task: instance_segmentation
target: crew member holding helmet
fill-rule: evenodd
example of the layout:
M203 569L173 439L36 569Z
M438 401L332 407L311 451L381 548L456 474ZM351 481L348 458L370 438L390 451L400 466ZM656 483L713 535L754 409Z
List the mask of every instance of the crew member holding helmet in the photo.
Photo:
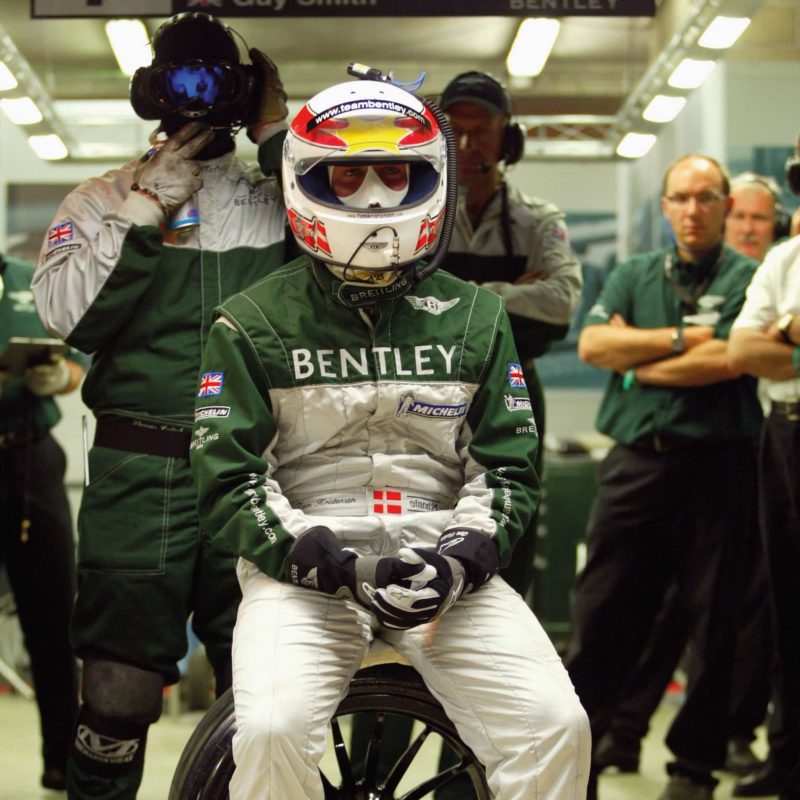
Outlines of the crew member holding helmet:
M335 85L310 99L290 125L283 156L284 196L292 231L305 254L222 304L204 350L202 375L220 388L216 396L199 396L191 457L203 526L240 556L237 569L243 594L234 635L235 763L230 798L324 798L318 764L325 747L327 726L374 636L387 641L416 668L485 769L495 799L585 798L589 749L588 722L556 652L526 603L497 574L538 503L538 480L533 466L538 440L508 319L499 296L436 269L446 250L456 190L449 178L443 114L373 70L364 70L369 79Z
M251 49L252 64L242 64L232 31L211 15L193 12L175 16L159 28L153 40L154 62L133 75L130 100L138 116L159 121L155 145L145 157L82 183L64 199L42 249L32 287L40 315L49 331L95 357L82 391L97 420L95 442L88 456L89 482L84 491L79 516L79 585L71 638L84 663L82 704L68 770L69 798L134 799L141 779L147 729L161 715L163 687L179 680L178 662L187 650L186 621L189 616L215 671L218 693L230 685L231 632L239 597L232 557L200 530L188 458L201 352L217 304L285 261L285 216L278 181L242 164L234 155L234 133L244 125L253 139L269 149L271 134L285 129L286 101L277 70L265 55ZM180 212L188 201L191 214Z

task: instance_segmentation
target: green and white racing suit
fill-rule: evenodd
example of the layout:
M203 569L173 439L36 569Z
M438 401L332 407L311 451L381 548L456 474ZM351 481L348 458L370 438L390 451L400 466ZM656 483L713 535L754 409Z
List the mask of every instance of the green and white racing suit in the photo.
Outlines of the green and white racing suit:
M317 766L325 746L326 727L374 635L386 639L416 667L485 768L497 800L583 796L589 753L588 723L553 646L519 595L497 576L464 597L435 622L405 631L377 630L375 618L361 605L284 582L284 560L295 538L314 525L328 526L344 545L361 554L395 555L402 546L432 547L447 529L468 528L493 539L503 564L538 503L538 481L533 465L538 443L527 391L501 298L441 271L415 285L406 274L384 288L343 284L324 267L303 256L223 304L205 349L191 452L202 523L241 556L238 571L243 593L234 639L234 687L237 717L231 797L324 797Z

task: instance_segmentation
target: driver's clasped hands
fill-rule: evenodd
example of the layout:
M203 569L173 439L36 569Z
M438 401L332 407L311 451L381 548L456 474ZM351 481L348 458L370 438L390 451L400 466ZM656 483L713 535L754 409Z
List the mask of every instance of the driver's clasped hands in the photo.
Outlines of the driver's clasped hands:
M441 555L432 550L419 548L401 548L398 554L401 561L408 565L418 567L419 572L412 578L375 588L370 609L385 628L409 629L431 621L445 613L460 598L465 586L464 569L456 560Z
M152 148L140 161L134 173L131 189L145 194L158 203L166 219L179 208L196 192L202 187L203 182L199 175L201 167L200 163L192 159L214 139L214 130L204 123L192 122L181 128L166 140L164 144L157 148Z
M316 526L303 533L295 542L287 557L285 568L286 580L296 585L318 590L337 597L354 600L373 613L381 624L388 628L407 629L427 622L445 612L460 595L464 585L463 572L454 559L446 558L431 551L407 548L401 549L397 556L359 556L341 545L334 533L326 527Z

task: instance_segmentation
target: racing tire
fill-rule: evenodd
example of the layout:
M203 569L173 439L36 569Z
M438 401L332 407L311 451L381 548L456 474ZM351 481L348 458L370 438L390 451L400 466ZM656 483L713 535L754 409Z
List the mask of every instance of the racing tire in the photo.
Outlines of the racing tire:
M360 669L351 683L349 693L341 702L330 724L333 754L340 775L328 775L321 771L326 800L421 800L452 780L466 778L471 784L476 800L490 800L491 794L486 781L484 768L462 741L440 705L432 696L415 670L405 664L389 663ZM231 743L235 728L233 693L229 688L204 716L189 739L180 757L169 792L168 800L228 800L228 788L234 769ZM421 724L422 730L414 735L405 751L385 776L377 775L386 714L409 716ZM356 775L345 744L342 729L343 718L359 712L375 712L363 769ZM457 764L424 778L418 778L419 768L415 768L414 777L408 774L424 743L433 733L456 754Z

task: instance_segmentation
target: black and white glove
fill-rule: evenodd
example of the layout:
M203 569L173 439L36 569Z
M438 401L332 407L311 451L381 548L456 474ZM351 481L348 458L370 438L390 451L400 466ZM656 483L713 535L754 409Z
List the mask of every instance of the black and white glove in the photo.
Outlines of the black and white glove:
M423 563L407 563L398 557L361 556L343 547L333 532L325 526L314 526L299 536L290 550L285 563L285 577L288 582L344 599L352 599L373 612L373 598L378 588L391 584L417 580L426 581L434 576L434 570Z
M490 538L481 532L467 529L457 529L443 533L435 549L413 548L401 549L399 555L407 564L427 564L435 569L435 576L427 581L402 581L376 590L373 600L373 612L385 628L408 629L433 620L448 611L463 594L477 589L492 577L499 569L498 551Z
M162 146L153 148L141 158L134 172L131 191L143 193L157 202L166 219L179 208L196 192L202 187L203 181L199 176L200 164L192 159L211 142L216 133L205 123L191 122L184 126L166 140Z
M255 143L259 144L259 135L266 126L286 119L288 115L287 96L282 83L277 66L266 54L253 47L249 52L250 59L258 71L258 87L259 93L253 113L253 118L248 121L248 137Z

